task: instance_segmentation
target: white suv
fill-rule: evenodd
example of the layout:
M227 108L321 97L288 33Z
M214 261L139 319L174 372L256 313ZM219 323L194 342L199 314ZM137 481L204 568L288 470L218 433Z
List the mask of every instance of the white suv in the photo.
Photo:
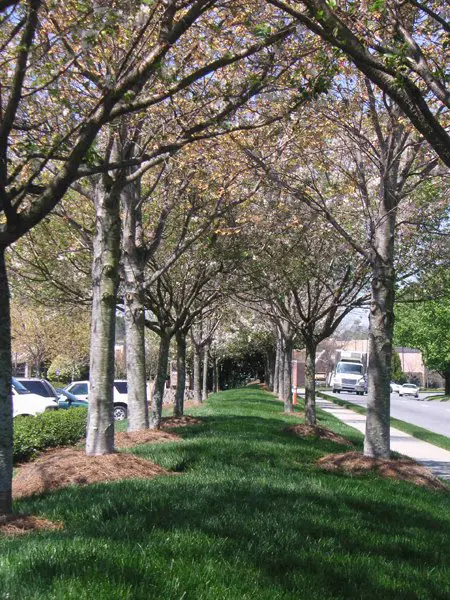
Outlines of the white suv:
M13 417L22 416L35 416L40 413L58 409L58 404L54 401L48 398L32 393L16 379L12 377Z
M115 380L113 390L114 394L113 398L114 406L114 420L120 421L127 418L128 405L127 384L127 380ZM63 389L68 392L69 392L82 400L88 401L89 393L89 381L85 380L83 381L74 381Z

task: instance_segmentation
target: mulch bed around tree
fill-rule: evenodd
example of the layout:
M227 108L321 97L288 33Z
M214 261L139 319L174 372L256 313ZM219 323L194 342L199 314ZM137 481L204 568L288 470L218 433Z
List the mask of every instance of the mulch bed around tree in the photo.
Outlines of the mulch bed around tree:
M159 443L180 441L182 438L175 434L160 430L152 430L142 430L131 432L119 432L115 434L115 444L117 448L129 448L140 444L155 443Z
M450 491L448 487L435 476L430 470L411 459L406 458L378 459L365 456L357 452L349 452L342 454L331 454L318 459L316 464L323 469L329 471L343 471L351 475L359 475L370 472L374 472L381 476L388 478L405 481L421 486L432 489Z
M300 424L285 428L284 431L292 433L300 437L314 437L320 439L331 441L336 443L351 446L354 444L349 440L337 434L332 431L320 426L312 426L304 424Z
M43 518L27 515L7 515L5 516L0 516L0 534L3 534L7 536L14 536L23 534L38 530L55 530L62 529L63 525L61 522L53 522Z
M203 423L200 419L193 417L189 415L185 415L181 417L163 417L161 421L161 428L169 428L182 427L201 424Z
M60 448L47 451L34 461L20 466L17 473L13 479L13 498L17 499L42 493L72 485L86 485L94 483L137 478L149 479L161 475L170 475L168 471L149 461L127 453L118 453L102 456L86 456L83 450L71 448Z

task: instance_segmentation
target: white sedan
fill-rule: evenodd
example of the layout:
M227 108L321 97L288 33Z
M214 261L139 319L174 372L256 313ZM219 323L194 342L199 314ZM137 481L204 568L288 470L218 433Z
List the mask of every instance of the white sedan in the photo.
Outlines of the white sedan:
M413 396L416 398L420 397L419 396L419 388L416 384L406 383L401 386L400 387L399 392L399 396L405 396L409 395Z

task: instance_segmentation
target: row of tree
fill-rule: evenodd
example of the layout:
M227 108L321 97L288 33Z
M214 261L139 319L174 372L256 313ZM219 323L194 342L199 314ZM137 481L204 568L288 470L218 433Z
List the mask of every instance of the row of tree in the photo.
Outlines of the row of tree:
M448 26L443 2L396 1L367 3L315 1L222 3L211 0L137 2L59 2L36 0L0 0L1 93L0 121L0 514L11 510L12 442L10 313L5 250L46 219L52 210L77 232L64 257L72 262L77 251L92 256L92 286L83 284L81 292L93 304L90 349L90 399L87 452L94 455L113 451L112 384L114 373L114 335L116 306L121 306L126 322L130 428L148 427L143 334L146 324L161 337L160 356L150 423L159 428L169 340L177 337L181 365L185 335L201 319L202 324L230 289L270 318L277 330L276 390L282 389L286 410L290 410L289 360L294 335L300 336L308 352L307 416L314 423L313 369L315 346L338 325L344 314L370 297L371 322L369 380L370 403L364 452L372 457L389 455L389 386L396 270L405 278L422 266L444 211L446 172L436 156L450 166L450 140L446 131ZM414 244L415 226L427 217L431 225L419 244ZM14 270L19 270L19 255L36 264L27 248L12 257ZM92 207L93 225L86 226L86 205ZM197 344L206 347L211 339L202 331ZM388 45L379 32L392 31ZM61 201L74 203L75 215Z

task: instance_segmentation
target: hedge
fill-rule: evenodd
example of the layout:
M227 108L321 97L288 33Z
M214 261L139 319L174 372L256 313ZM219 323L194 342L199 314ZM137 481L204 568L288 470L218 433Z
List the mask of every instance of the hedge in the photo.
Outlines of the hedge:
M13 452L14 462L22 462L34 457L38 452L52 447L72 445L85 436L87 423L87 409L82 407L65 410L50 411L40 414L35 417L15 417L14 422L14 433Z

